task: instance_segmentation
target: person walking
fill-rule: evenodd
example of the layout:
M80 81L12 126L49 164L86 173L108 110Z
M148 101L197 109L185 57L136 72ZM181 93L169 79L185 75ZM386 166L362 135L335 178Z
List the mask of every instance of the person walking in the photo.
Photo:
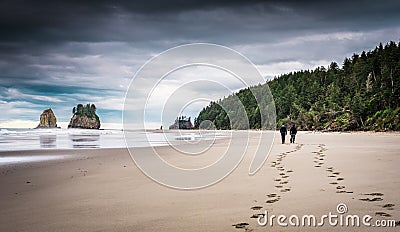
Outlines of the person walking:
M285 125L282 125L280 129L281 138L282 140L282 144L286 143L285 142L285 137L287 134L287 129Z
M290 139L290 143L294 143L295 141L295 137L297 133L297 129L295 124L293 124L290 129L290 137L291 135Z

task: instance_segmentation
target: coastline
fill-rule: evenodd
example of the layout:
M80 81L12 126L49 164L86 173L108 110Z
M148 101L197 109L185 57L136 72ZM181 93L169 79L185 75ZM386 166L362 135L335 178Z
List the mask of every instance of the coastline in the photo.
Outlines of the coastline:
M242 162L230 175L218 183L207 188L191 191L183 191L167 188L156 183L147 177L136 167L126 148L22 151L0 152L0 155L65 155L66 159L6 166L0 166L0 182L2 186L0 193L0 231L37 231L186 231L242 231L246 228L255 231L279 231L283 230L306 231L322 229L326 231L335 231L342 228L327 226L320 228L283 228L276 225L263 227L257 225L257 220L251 217L266 210L271 214L310 214L321 215L330 211L335 212L337 204L345 203L352 214L369 214L376 219L400 219L400 201L397 196L400 185L398 178L400 139L399 134L383 133L311 133L301 132L297 137L296 144L280 144L279 139L275 139L270 155L262 168L253 176L247 175L253 152L257 146L257 133L251 133L250 144ZM214 146L203 155L198 157L183 157L170 146L154 147L168 162L178 165L196 167L212 162L228 144L222 139L216 141ZM358 227L348 227L346 231L370 231L374 228ZM379 193L384 195L375 197L383 200L369 201L359 199L373 199L370 193ZM133 150L143 154L150 151L151 147L144 147ZM248 223L243 229L237 229L233 225ZM391 218L374 214L381 212L390 214ZM394 204L393 209L384 208L384 204ZM256 206L263 207L259 209L251 209ZM385 228L392 231L396 228Z

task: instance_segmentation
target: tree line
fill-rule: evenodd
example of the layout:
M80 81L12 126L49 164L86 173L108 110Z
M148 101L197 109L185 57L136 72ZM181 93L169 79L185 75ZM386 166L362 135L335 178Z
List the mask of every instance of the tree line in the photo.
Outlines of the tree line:
M328 130L332 131L371 130L381 131L392 130L400 130L399 116L400 110L400 44L392 41L384 45L380 43L375 49L359 54L355 54L350 58L345 58L341 67L336 62L332 62L328 67L319 67L313 70L303 70L282 75L259 85L244 89L236 93L214 102L203 108L194 122L196 128L204 121L210 121L219 129L266 129L271 125L270 121L263 125L261 118L273 117L269 115L260 115L264 112L270 112L266 108L275 107L277 125L296 123L301 130ZM234 116L244 112L235 112L235 110L240 111L239 102L233 99L239 99L242 104L247 116L247 125L243 118ZM273 96L273 102L267 93L268 87Z
M72 112L74 115L85 116L89 117L90 118L98 118L98 117L96 113L96 106L93 104L87 104L85 105L79 104L75 107L73 107Z

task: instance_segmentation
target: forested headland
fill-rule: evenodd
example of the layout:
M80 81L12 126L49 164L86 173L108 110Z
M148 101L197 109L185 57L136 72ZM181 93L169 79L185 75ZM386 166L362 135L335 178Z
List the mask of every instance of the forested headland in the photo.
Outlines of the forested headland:
M400 96L400 43L390 42L384 45L380 44L374 49L360 54L355 54L350 58L345 58L341 66L334 62L327 67L320 66L314 70L297 71L282 75L264 83L240 91L210 104L201 111L195 121L195 127L199 127L200 123L206 120L212 121L217 129L265 129L267 125L262 125L260 112L264 112L261 107L271 107L263 102L263 98L257 102L253 94L261 94L267 92L269 87L274 99L277 125L296 123L300 130L354 131L355 130L368 130L381 131L400 130L400 106L399 102ZM243 105L248 118L249 128L247 128L239 121L231 123L227 113L221 106L232 104L232 98L239 98ZM236 107L227 107L231 110Z

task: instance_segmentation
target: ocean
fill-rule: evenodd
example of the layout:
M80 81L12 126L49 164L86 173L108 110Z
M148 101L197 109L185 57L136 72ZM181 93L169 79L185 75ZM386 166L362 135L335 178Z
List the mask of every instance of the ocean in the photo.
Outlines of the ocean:
M0 151L36 150L47 149L70 149L93 148L123 148L127 146L124 138L124 131L120 130L100 130L78 129L63 129L59 128L49 129L24 129L0 128ZM163 133L160 131L153 131L149 132L143 131L125 131L125 135L129 142L129 147L164 146L173 143L177 144L186 141L208 140L218 138L225 137L226 132L214 132L212 131L199 133L198 131L167 131Z

